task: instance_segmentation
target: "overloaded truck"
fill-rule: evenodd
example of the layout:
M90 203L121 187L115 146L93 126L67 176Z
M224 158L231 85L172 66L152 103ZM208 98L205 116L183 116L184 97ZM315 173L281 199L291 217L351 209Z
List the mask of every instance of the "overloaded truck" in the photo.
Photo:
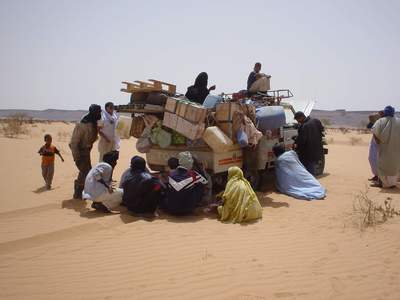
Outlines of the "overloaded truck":
M297 135L297 123L294 119L294 113L300 109L308 116L313 108L314 102L303 103L292 101L293 95L290 90L269 90L264 93L258 93L249 97L245 91L232 94L222 94L217 96L209 95L202 105L188 101L183 95L177 93L175 85L157 80L122 82L127 86L120 90L131 94L129 104L116 106L119 112L130 113L132 117L131 135L137 138L137 148L139 152L145 153L147 163L150 169L162 172L166 169L168 158L175 157L182 151L190 151L194 157L202 163L212 179L214 185L224 185L226 181L227 171L231 166L237 166L243 169L245 176L250 182L254 188L258 187L263 173L267 172L273 168L275 159L272 149L275 144L280 143L284 144L286 149L292 149L294 140ZM323 156L317 166L317 174L323 174L325 160ZM253 143L247 143L249 132L256 137ZM235 118L244 122L235 127ZM253 130L247 130L242 126L250 126Z

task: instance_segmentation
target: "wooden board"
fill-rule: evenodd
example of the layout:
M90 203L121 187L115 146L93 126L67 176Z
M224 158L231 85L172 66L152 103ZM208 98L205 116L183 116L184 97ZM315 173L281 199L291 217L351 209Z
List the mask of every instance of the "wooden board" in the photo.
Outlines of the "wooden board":
M122 84L126 84L126 87L121 89L122 92L132 93L139 92L164 92L170 95L175 95L176 91L176 85L175 85L161 81L152 79L149 79L148 82L144 81L137 80L133 82L131 82L123 81Z

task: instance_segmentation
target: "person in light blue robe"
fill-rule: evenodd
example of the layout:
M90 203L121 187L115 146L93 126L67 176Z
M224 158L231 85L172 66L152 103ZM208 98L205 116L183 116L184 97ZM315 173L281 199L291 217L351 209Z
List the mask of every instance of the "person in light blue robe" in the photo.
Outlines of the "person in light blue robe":
M311 173L309 173L300 161L296 152L292 150L285 152L283 145L274 145L273 150L276 157L275 165L276 181L276 185L278 190L283 193L298 199L309 200L316 200L323 199L326 195L326 190Z

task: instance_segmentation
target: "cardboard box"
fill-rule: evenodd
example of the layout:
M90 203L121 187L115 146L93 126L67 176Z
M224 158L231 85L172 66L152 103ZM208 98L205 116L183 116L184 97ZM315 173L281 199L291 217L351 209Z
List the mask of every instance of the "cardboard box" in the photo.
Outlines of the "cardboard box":
M232 122L234 112L239 111L240 111L240 106L238 103L234 102L225 102L227 103L223 103L217 104L216 109L216 120L222 122L228 122L226 121Z
M171 129L175 130L177 125L178 116L175 114L169 112L165 112L164 115L163 123L162 125Z
M198 122L204 122L206 117L207 111L207 109L201 105L194 104L191 104L187 105L184 118L189 121L197 123Z
M234 134L232 126L233 116L236 111L240 111L241 109L239 104L235 102L228 102L224 103L221 103L216 106L216 112L215 117L217 121L218 125L219 128L230 138L236 141L236 137L234 135Z
M176 98L168 97L168 98L165 105L165 111L172 112L170 113L175 113L177 109L178 104L180 101L180 100Z
M181 117L185 118L186 111L188 106L189 106L188 102L187 102L182 101L177 104L176 114Z
M177 124L175 130L179 133L192 140L195 140L201 138L205 129L205 124L203 123L197 123L195 124L188 121L183 118L178 116L177 119Z
M225 122L223 123L218 123L218 127L231 139L235 141L236 141L236 136L234 134L232 126L233 124L230 122Z

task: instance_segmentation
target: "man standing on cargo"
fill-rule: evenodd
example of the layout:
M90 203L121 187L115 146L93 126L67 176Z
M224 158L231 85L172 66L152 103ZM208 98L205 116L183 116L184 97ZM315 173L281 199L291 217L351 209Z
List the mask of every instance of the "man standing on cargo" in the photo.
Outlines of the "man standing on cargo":
M90 154L93 144L96 140L98 135L98 130L97 123L101 118L101 106L93 103L89 108L89 113L83 117L81 121L77 123L74 129L69 146L72 152L72 155L79 172L78 176L74 183L74 192L73 199L82 199L82 192L84 188L85 179L92 167L91 164Z
M295 144L295 148L299 156L300 160L309 173L315 176L316 174L316 167L318 163L322 158L324 154L322 140L324 128L320 120L304 116L304 113L299 111L295 113L295 119L300 125L298 129L298 135Z
M254 94L258 92L261 92L266 93L270 88L269 80L270 76L262 73L260 73L261 68L261 64L262 63L258 62L254 64L254 70L249 74L247 82L247 90L250 94Z

